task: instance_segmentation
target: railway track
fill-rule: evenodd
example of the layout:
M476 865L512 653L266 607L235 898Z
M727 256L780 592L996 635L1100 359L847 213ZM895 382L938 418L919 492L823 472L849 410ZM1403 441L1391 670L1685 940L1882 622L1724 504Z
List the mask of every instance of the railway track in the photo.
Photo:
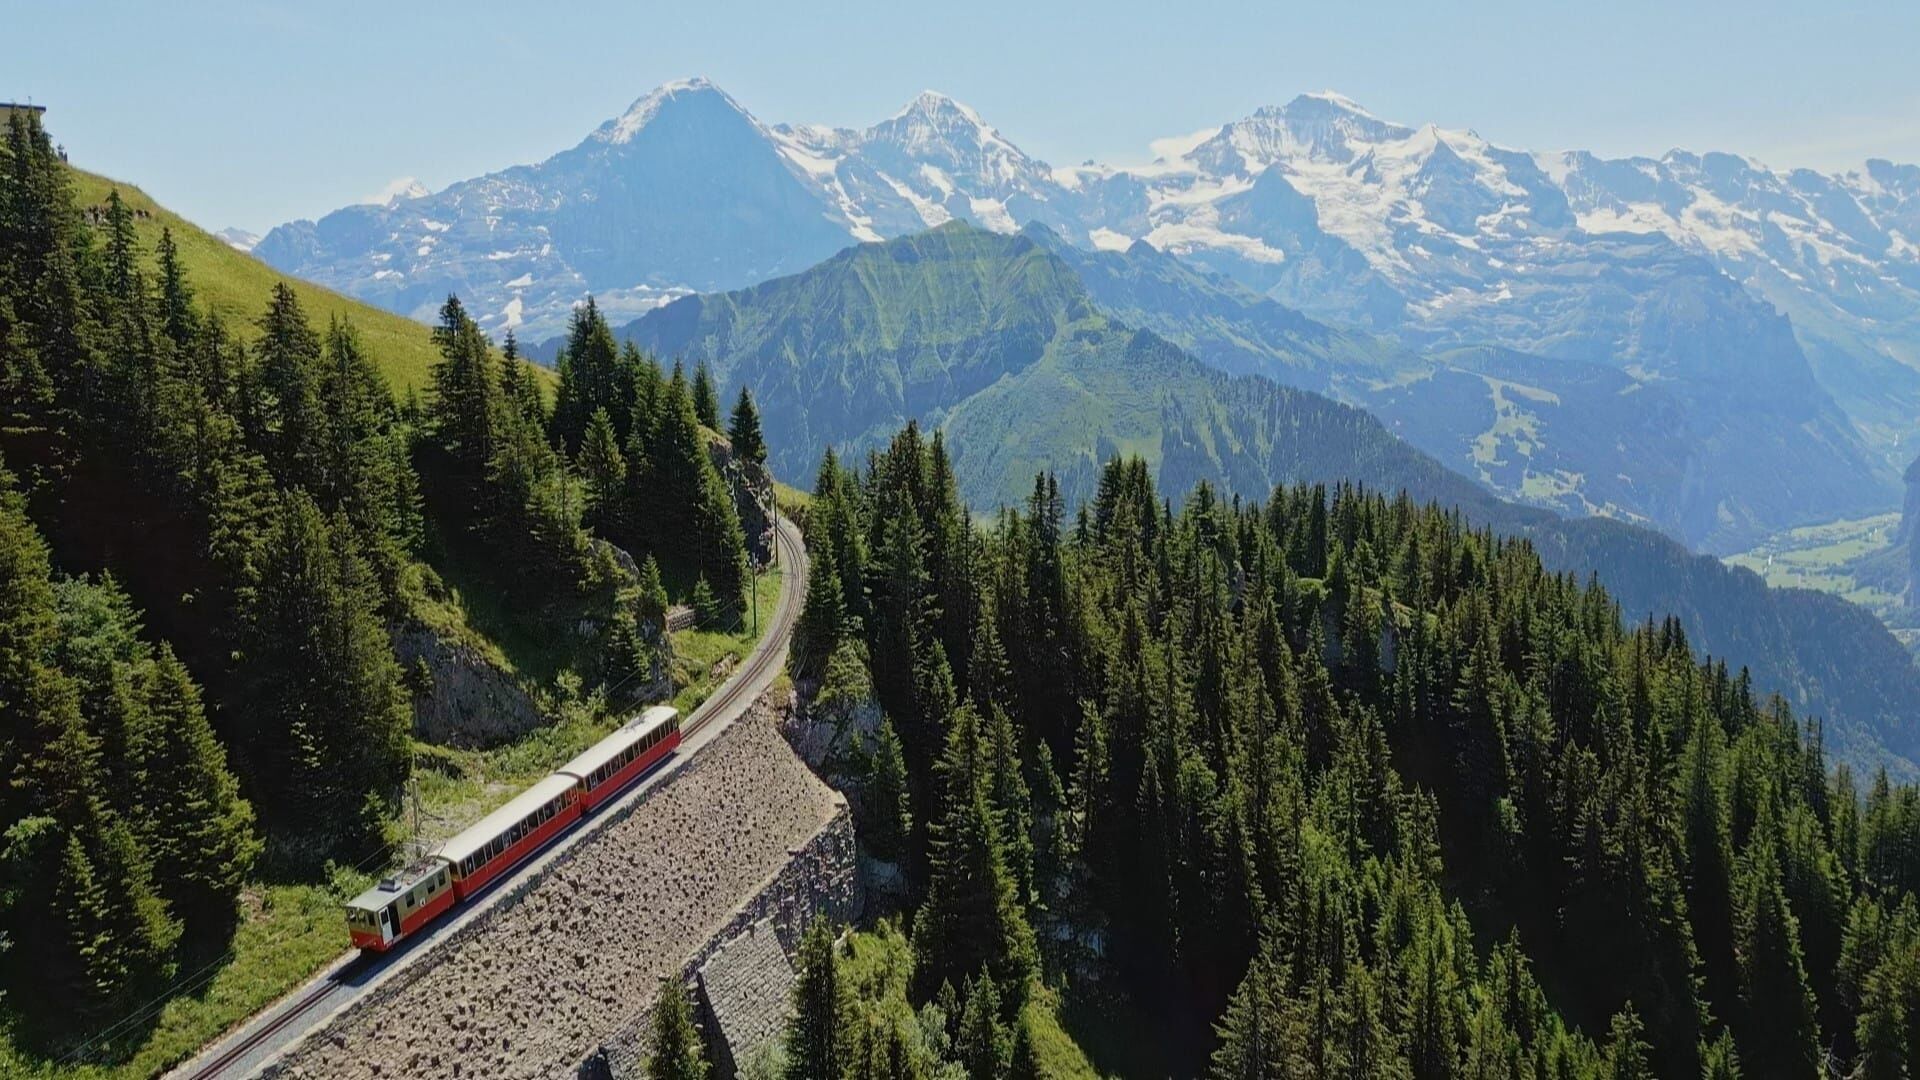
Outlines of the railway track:
M750 703L759 693L760 676L784 665L786 649L769 647L773 642L787 642L798 618L799 603L789 603L789 596L798 597L797 589L803 589L806 563L797 528L783 518L776 518L775 538L776 560L787 576L775 612L770 614L766 631L742 667L733 674L723 686L696 710L683 725L683 738L699 732L716 716Z
M530 872L562 850L585 841L599 830L591 825L559 840L538 858L531 859L495 885L458 918L444 921L387 956L350 955L303 989L266 1010L210 1051L210 1056L191 1061L169 1073L165 1080L222 1080L251 1075L280 1047L297 1039L304 1031L276 1044L276 1039L305 1018L315 1022L332 1010L319 1010L324 1002L341 1006L376 984L382 974L489 907L499 885ZM726 725L707 731L720 717L730 724L763 692L785 662L788 641L798 619L806 574L805 550L797 528L784 518L775 518L775 556L785 575L781 593L762 636L741 667L684 721L682 753L619 799L620 803L639 798L675 772Z

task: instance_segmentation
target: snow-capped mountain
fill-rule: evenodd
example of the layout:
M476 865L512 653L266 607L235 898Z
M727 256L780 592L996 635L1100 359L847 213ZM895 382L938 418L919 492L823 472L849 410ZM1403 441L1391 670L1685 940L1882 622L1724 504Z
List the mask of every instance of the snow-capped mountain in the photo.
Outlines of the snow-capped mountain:
M214 236L235 249L244 252L251 252L261 239L259 235L238 227L229 227L215 232Z
M1658 159L1605 160L1579 151L1541 156L1540 163L1561 185L1583 229L1662 234L1701 256L1791 317L1819 380L1878 444L1892 443L1915 429L1914 401L1920 398L1920 183L1920 167L1871 159L1861 169L1831 176L1804 169L1780 174L1746 158L1722 153L1699 155L1675 150Z
M1539 154L1501 147L1472 132L1387 122L1335 93L1305 95L1181 141L1150 165L1053 167L1028 155L969 107L930 91L868 129L763 123L712 83L697 79L662 86L555 157L383 205L359 205L273 230L255 252L276 266L416 317L429 318L449 292L458 292L491 332L514 329L531 342L557 335L574 303L590 292L618 319L685 293L732 288L800 270L849 244L898 236L959 219L1004 233L1038 221L1080 247L1123 253L1140 240L1318 319L1387 336L1418 351L1494 345L1523 357L1614 369L1622 378L1540 379L1534 397L1499 389L1519 361L1504 360L1477 403L1449 399L1446 453L1479 455L1473 471L1504 491L1562 507L1645 516L1693 542L1725 547L1782 525L1892 504L1894 446L1920 423L1920 169L1876 163L1844 177L1776 173L1724 154L1610 162L1579 153ZM1691 457L1662 465L1672 483L1636 495L1641 477L1623 473L1593 499L1579 459L1534 472L1524 431L1555 393L1546 384L1621 397L1649 387L1685 424L1678 438ZM1586 464L1613 472L1617 451Z

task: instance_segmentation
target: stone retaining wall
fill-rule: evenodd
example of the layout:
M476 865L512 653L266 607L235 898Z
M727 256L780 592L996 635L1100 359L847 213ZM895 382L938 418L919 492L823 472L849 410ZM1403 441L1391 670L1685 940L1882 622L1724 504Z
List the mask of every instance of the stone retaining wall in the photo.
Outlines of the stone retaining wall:
M863 900L857 864L853 820L843 798L835 814L806 844L792 850L790 860L735 912L723 927L695 950L679 968L677 976L690 983L698 969L719 950L760 921L768 919L789 957L796 952L800 939L816 919L824 916L836 923L849 923L858 917ZM619 1025L595 1052L582 1061L576 1072L582 1080L643 1080L652 1011L651 1003Z

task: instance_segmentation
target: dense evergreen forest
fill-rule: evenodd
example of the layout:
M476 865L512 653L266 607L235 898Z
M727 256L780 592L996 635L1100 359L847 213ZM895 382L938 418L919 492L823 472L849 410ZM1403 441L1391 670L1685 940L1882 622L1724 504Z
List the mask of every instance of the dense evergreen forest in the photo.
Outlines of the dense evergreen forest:
M957 499L947 446L910 427L857 469L824 463L806 521L813 569L793 663L819 708L871 695L885 711L853 793L865 850L906 870L911 977L858 979L830 946L803 957L802 987L839 979L840 990L801 993L787 1076L1035 1075L1027 999L1058 992L1066 1003L1096 1061L1134 1075L1422 1077L1901 1076L1920 1049L1920 791L1826 767L1819 726L1754 693L1746 675L1695 654L1675 621L1628 624L1601 583L1548 572L1529 543L1477 530L1456 513L1351 487L1282 487L1264 506L1224 500L1202 483L1174 510L1139 459L1108 464L1094 499L1070 515L1052 478L1040 477L1026 506L979 528Z
M617 686L646 666L668 602L662 576L697 581L718 617L738 606L747 560L732 493L711 456L715 387L614 349L606 324L591 307L581 313L553 409L510 338L498 351L451 297L433 334L440 354L427 400L398 401L349 323L314 326L284 283L250 329L231 326L198 300L169 233L142 251L131 211L115 193L103 206L78 206L68 170L34 117L11 115L0 171L0 994L0 1030L53 1047L123 1019L179 973L219 956L239 921L239 886L253 875L304 881L381 865L413 754L408 676L396 659L390 634L447 591L426 557L458 546L487 568L487 585L537 619L558 597L606 595L611 612L583 678ZM759 422L750 398L736 409L733 426L753 454Z

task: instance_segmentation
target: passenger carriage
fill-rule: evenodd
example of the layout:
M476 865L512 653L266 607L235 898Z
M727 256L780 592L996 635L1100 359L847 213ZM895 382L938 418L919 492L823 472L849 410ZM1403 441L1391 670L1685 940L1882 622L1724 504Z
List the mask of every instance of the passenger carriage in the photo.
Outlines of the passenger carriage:
M463 902L564 831L583 815L576 778L555 773L549 776L446 842L435 852L452 864L454 891Z
M674 751L680 743L679 713L672 708L654 707L556 770L556 775L570 775L580 782L584 813L589 813L616 796L637 778Z

